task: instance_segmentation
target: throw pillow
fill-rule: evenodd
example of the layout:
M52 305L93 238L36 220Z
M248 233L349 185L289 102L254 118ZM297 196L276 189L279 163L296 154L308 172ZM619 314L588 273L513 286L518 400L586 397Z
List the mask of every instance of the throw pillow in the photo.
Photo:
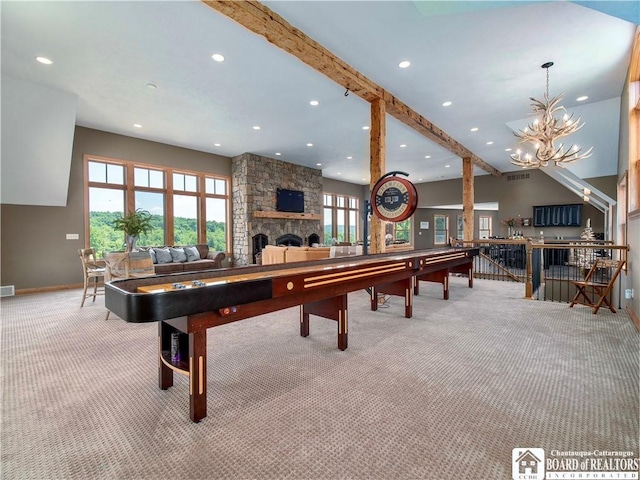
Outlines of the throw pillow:
M180 247L170 247L169 249L173 262L185 262L187 261L187 257L185 253L184 248Z
M156 256L155 250L153 248L149 248L149 250L148 250L151 256L154 265L158 263Z
M162 248L154 248L155 253L156 255L157 263L159 264L168 263L172 263L173 260L170 251L168 247L164 247Z
M194 246L189 246L184 248L184 251L186 255L187 261L188 262L200 260L200 255L198 249Z

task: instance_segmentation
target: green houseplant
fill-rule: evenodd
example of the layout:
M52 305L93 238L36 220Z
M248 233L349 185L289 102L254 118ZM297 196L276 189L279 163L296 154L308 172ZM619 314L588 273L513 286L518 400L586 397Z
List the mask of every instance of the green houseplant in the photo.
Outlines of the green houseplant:
M113 222L113 229L124 231L126 238L126 251L130 252L134 250L140 234L146 234L152 231L153 227L151 223L152 216L148 211L141 209L137 209L134 211L129 211L127 214L115 219Z

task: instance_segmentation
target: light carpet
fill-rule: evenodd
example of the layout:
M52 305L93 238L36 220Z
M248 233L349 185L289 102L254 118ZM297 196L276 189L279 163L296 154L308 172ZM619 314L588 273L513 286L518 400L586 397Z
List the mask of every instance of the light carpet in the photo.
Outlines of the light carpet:
M451 278L450 300L443 301L441 286L422 282L411 319L404 318L403 298L391 297L386 307L371 313L366 292L355 292L349 295L349 347L345 352L337 349L337 323L312 316L310 338L299 337L299 310L294 308L208 330L208 416L197 425L189 420L187 378L176 374L174 387L164 392L157 387L157 324L128 324L113 315L107 322L102 297L80 309L81 291L72 290L2 299L2 388L1 479L511 479L513 448L538 447L548 451L631 450L638 456L639 362L640 337L625 311L592 313L587 307L568 308L568 304L523 300L523 285L479 280L469 289L465 278Z

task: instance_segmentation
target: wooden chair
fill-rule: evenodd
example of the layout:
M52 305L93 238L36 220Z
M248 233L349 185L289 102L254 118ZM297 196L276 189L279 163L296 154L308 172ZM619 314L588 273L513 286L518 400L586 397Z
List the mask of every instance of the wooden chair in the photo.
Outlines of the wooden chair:
M105 272L105 268L98 264L96 257L95 251L92 247L88 249L79 249L78 254L81 260L82 264L84 280L84 286L81 307L83 307L86 299L89 297L93 297L94 302L97 295L104 295L104 284L99 285L101 281L104 282ZM93 291L88 293L87 292L91 283L93 286Z
M593 308L593 314L597 313L601 306L606 305L614 314L617 310L610 304L610 292L625 263L625 260L613 260L605 258L597 258L588 272L583 281L572 281L578 290L570 304L570 309L577 303L588 306Z

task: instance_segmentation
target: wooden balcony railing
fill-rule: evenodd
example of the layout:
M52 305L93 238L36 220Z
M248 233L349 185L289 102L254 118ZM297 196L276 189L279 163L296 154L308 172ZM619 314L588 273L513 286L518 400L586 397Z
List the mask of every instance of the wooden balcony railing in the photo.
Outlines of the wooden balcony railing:
M598 258L607 258L617 260L624 260L626 264L628 245L615 245L608 241L556 241L542 243L532 239L509 240L505 239L475 239L470 241L453 240L453 245L476 246L480 248L480 255L475 258L474 267L474 277L479 278L523 283L525 298L551 301L570 302L576 292L576 287L570 282L582 280ZM607 282L608 271L604 270L598 273L597 281Z

